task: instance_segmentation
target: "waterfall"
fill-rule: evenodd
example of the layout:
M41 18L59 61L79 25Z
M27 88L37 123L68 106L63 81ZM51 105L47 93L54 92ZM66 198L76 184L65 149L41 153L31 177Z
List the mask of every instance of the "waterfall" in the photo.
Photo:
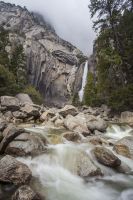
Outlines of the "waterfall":
M84 70L82 80L82 86L80 91L79 92L79 99L81 103L83 101L84 91L86 84L87 80L88 68L88 61L86 61L84 68Z

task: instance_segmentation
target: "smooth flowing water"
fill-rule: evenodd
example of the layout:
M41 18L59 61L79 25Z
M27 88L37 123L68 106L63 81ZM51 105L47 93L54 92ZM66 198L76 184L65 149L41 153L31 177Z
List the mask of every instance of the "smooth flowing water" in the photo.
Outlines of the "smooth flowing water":
M68 143L64 144L48 145L48 151L46 154L33 158L17 158L21 161L25 163L29 166L32 171L34 179L32 185L41 195L43 197L47 200L133 200L133 176L116 173L113 169L98 164L95 160L95 164L99 166L105 175L104 177L94 178L90 178L87 182L80 177L76 175L75 170L75 158L80 155L80 152L86 152L90 157L90 151L92 147L89 143L81 144ZM107 129L107 133L104 135L108 135L108 137L113 138L120 138L120 135L124 136L128 135L133 131L129 127L125 127L119 128L121 127L115 125ZM133 160L121 156L118 157L129 166L133 171ZM40 128L40 129L42 133L42 129Z
M84 91L86 84L87 80L88 68L88 61L86 61L84 68L84 70L82 80L82 86L80 91L79 92L79 99L81 103L83 101Z

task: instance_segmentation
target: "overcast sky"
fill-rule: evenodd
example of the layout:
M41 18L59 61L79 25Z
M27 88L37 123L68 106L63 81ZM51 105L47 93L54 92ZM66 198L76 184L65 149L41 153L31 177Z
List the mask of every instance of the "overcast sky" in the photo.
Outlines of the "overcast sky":
M26 6L29 10L36 11L37 11L43 15L54 27L56 31L59 36L75 45L85 53L90 55L92 53L93 41L95 37L95 33L92 29L92 23L90 17L88 6L89 2L89 0L4 0L4 2L8 2L17 4L18 5Z

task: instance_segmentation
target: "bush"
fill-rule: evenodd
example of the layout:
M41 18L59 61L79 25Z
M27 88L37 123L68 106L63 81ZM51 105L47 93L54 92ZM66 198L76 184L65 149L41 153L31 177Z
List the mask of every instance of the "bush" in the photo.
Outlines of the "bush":
M115 111L120 111L132 109L133 111L133 84L130 84L124 87L121 87L113 91L111 94L107 104Z
M25 93L29 95L35 104L42 104L43 103L43 99L40 93L38 93L40 92L36 90L35 87L34 87L30 85L28 86L26 86L28 87L24 89L23 93Z
M15 78L12 72L9 72L9 70L3 66L1 64L0 66L0 96L5 95L16 95L14 94L18 93L18 86L17 86Z

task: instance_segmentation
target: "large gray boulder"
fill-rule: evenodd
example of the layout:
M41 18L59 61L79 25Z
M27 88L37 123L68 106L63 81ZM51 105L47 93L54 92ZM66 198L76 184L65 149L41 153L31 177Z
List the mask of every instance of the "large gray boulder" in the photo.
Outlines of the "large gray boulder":
M33 104L33 102L29 95L24 93L20 93L16 95L16 97L21 103L22 104L27 104L25 103L32 104Z
M34 134L26 133L23 132L22 134L17 137L11 142L10 142L6 148L5 153L10 155L17 156L32 156L39 155L45 152L46 152L46 148L47 142L45 139L45 145L44 143L41 139L41 138Z
M1 159L0 162L0 181L3 182L8 183L12 183L16 185L26 184L29 183L29 182L31 178L32 174L29 168L24 164L18 161L14 158L8 155L7 155Z
M107 127L107 122L105 122L102 118L91 115L85 115L86 117L87 125L88 129L93 131L96 130L101 131L105 131Z
M89 132L87 127L86 120L86 119L83 113L80 113L74 117L71 115L67 115L67 116L64 121L64 123L65 127L69 130L77 133L82 133L80 134L84 133L88 133Z
M127 111L121 113L121 118L120 119L121 123L126 123L130 125L131 126L133 126L133 112Z
M77 157L76 159L77 173L78 175L84 178L96 176L99 176L103 175L100 168L96 166L93 162L85 152L80 152Z
M113 154L109 149L102 147L95 147L93 150L93 152L95 156L99 163L100 163L106 166L110 167L115 168L121 165L121 163L120 159Z
M19 188L17 190L14 195L13 195L11 200L41 200L39 196L27 185L24 185Z
M66 105L65 107L59 110L59 114L63 116L64 118L68 115L70 115L74 116L78 114L77 108L76 108L72 105Z
M26 114L30 117L39 117L40 116L39 109L32 105L26 104L22 107L21 107L20 111Z
M6 109L11 111L15 111L20 109L20 102L17 98L9 96L1 96L0 98L0 102L2 107L6 107Z

